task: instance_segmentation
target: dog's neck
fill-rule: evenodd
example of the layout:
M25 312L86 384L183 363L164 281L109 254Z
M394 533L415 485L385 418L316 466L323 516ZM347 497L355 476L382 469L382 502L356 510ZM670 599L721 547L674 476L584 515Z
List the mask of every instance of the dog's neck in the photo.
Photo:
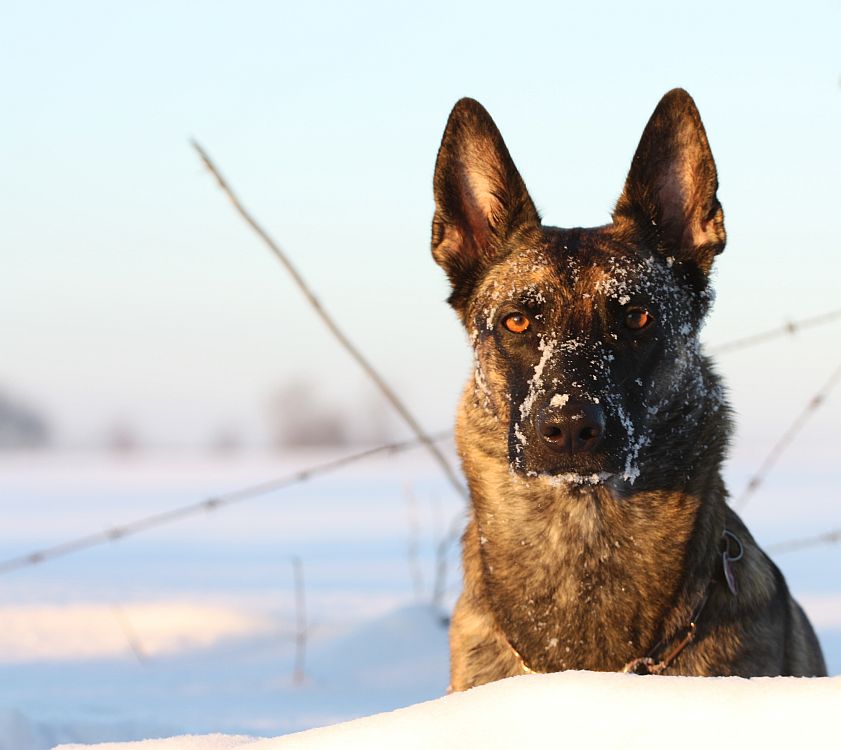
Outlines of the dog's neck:
M683 429L681 443L670 443L670 464L686 467L677 477L657 472L658 458L655 452L641 460L642 471L635 484L564 485L545 477L524 477L511 471L507 454L492 448L501 444L487 431L504 429L501 424L484 423L473 421L459 420L459 441L475 447L461 453L470 488L476 534L467 534L465 554L480 571L481 592L506 638L530 668L540 672L573 669L615 670L647 650L671 628L680 627L698 593L707 584L724 522L725 499L719 468L724 447L707 441L704 414L712 411L712 404L694 404L691 411L701 415L691 432ZM662 429L667 432L686 407L684 402L663 413ZM464 398L475 398L474 389L469 386Z

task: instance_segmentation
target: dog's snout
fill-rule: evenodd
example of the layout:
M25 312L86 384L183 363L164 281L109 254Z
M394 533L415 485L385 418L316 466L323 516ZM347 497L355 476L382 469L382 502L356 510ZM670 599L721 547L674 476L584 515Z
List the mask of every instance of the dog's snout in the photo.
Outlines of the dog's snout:
M536 422L537 431L546 446L556 452L573 454L580 453L588 453L594 451L601 441L605 431L605 422L603 410L597 404L568 402L560 409L550 407L542 410L538 414Z

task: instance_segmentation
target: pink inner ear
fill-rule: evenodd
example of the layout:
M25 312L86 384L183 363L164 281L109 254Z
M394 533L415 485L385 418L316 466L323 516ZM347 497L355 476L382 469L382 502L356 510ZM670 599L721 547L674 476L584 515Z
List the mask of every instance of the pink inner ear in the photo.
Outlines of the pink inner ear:
M497 202L492 190L493 182L487 174L476 167L475 154L469 154L467 159L462 164L462 173L459 181L461 197L461 201L472 238L477 248L485 248L490 240L491 224Z
M706 194L709 187L709 178L704 173L704 167L702 150L693 133L686 133L682 139L682 146L673 153L661 181L658 197L662 213L662 221L665 227L676 233L684 247L700 247L717 239L718 229L715 219L717 212L712 210L710 204L711 197Z

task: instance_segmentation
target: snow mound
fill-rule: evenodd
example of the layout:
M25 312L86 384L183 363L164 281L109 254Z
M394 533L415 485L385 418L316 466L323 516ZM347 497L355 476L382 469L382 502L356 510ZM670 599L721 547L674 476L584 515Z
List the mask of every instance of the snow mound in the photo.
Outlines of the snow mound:
M102 749L113 748L119 748L123 750L157 750L161 748L178 748L178 750L229 750L251 744L252 746L256 743L262 744L259 738L244 736L236 736L216 734L210 735L188 735L162 740L145 740L122 743L110 743L92 746L88 745L61 745L62 750L71 750L75 748L89 748L94 747Z
M649 750L653 747L707 748L724 743L729 747L838 747L836 718L841 699L841 678L732 678L646 677L610 673L566 672L555 674L516 677L399 710L274 739L257 740L245 737L181 737L137 743L96 745L99 750L221 750L247 746L248 750L323 750L355 748L434 748L481 747L485 750L526 746L539 743L543 746L579 746ZM82 745L63 746L63 750L80 749Z

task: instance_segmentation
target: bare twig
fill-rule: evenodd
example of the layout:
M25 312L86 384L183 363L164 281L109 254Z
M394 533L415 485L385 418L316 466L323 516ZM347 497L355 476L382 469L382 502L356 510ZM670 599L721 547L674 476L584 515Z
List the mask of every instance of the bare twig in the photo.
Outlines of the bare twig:
M420 520L417 499L408 482L405 489L407 500L408 522L407 559L412 580L416 600L420 601L423 597L423 574L420 562Z
M420 447L421 441L415 439L391 443L328 461L280 478L257 484L235 491L169 510L139 518L133 521L25 554L0 561L0 575L19 569L36 565L90 548L121 540L129 536L193 516L259 497L334 471L349 465L379 454L393 454ZM435 433L430 439L438 441L451 437L451 432Z
M746 505L750 497L761 484L767 474L784 451L797 435L813 412L823 404L841 376L841 366L839 366L822 387L808 402L785 432L771 449L759 468L749 481L744 490L732 503L735 508L742 509Z
M833 544L841 542L841 529L836 529L828 532L810 537L789 540L770 545L765 548L768 553L779 554L829 544Z
M718 345L711 346L708 351L717 355L724 354L754 346L776 338L795 334L804 329L830 323L841 319L841 308L826 313L797 321L788 322L782 326L762 332L737 339Z
M464 524L464 514L460 511L452 518L448 532L439 542L436 552L436 570L432 596L432 606L440 611L443 607L443 601L447 588L448 560L450 549L458 540Z
M145 664L148 658L143 648L140 640L127 614L122 606L116 602L112 604L112 611L119 626L133 654L139 663Z
M298 556L293 556L292 560L295 588L296 612L295 658L293 670L293 684L300 685L305 682L305 661L307 641L307 623L304 579L302 561Z
M232 204L238 213L263 241L290 275L307 301L337 341L359 365L393 407L419 440L433 456L457 493L463 497L467 496L466 489L449 462L401 400L356 346L351 342L332 317L328 314L296 268L278 244L245 208L204 149L197 141L192 140L191 144Z

